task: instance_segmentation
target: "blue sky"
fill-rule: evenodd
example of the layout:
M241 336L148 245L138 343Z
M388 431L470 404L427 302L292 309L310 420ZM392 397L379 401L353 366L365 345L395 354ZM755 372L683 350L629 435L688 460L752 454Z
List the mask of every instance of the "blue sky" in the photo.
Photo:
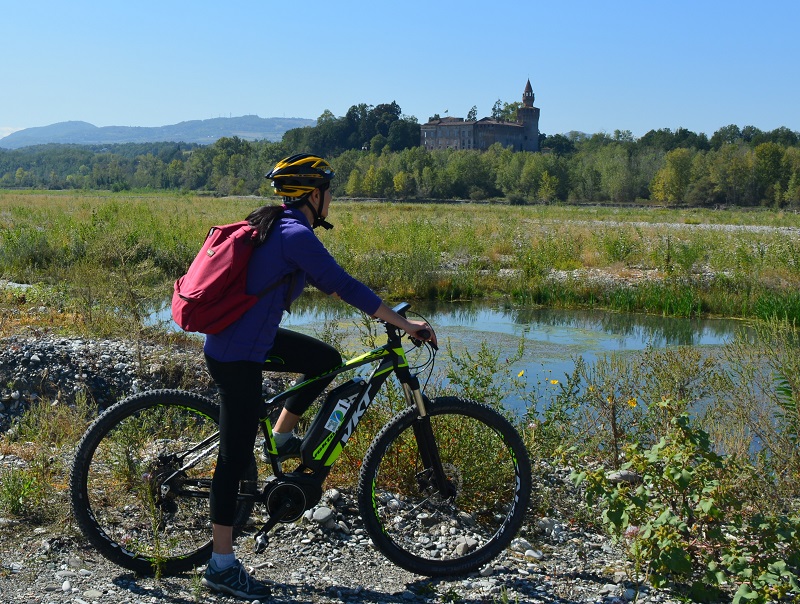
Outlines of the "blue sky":
M78 119L100 126L158 126L190 120L245 115L316 118L327 109L341 117L353 104L395 102L421 122L436 113L463 118L474 104L480 117L489 115L494 101L518 102L529 77L541 115L540 130L545 133L630 131L638 138L650 129L683 127L710 135L725 124L752 125L767 131L781 126L800 131L800 4L797 0L744 2L738 0L614 1L418 2L347 1L323 2L141 0L137 2L6 0L0 1L0 55L4 71L0 81L0 137L19 129Z

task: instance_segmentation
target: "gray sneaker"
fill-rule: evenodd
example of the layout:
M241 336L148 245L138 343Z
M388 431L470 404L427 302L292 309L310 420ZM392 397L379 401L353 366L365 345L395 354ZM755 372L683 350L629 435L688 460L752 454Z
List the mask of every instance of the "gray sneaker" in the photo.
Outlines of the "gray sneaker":
M277 448L278 452L279 460L283 461L284 459L292 457L300 457L300 449L303 442L303 439L292 433L292 436L282 445Z
M235 564L221 571L214 570L210 562L201 581L203 585L215 591L232 595L247 600L265 600L270 598L271 592L269 586L250 575L238 559Z

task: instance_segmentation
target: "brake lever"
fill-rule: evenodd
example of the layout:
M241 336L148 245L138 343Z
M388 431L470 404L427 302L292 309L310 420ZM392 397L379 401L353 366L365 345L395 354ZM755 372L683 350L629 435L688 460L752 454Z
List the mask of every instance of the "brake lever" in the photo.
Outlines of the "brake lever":
M424 344L429 344L434 350L438 351L438 346L433 342L429 339L432 335L430 331L426 329L422 329L415 333L423 337L419 338L415 337L409 334L409 338L416 347L420 347Z

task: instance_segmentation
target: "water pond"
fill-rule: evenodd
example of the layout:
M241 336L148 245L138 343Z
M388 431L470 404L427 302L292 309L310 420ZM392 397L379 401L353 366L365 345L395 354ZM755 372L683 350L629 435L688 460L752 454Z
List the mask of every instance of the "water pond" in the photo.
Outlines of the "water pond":
M560 310L537 308L515 308L483 303L437 303L415 303L411 310L426 318L436 329L442 351L437 358L437 373L445 374L449 348L455 356L469 350L474 356L483 344L500 354L501 359L515 357L524 338L524 352L522 358L512 366L512 374L524 371L529 384L551 380L563 380L574 368L575 359L580 356L589 364L610 353L626 354L644 350L648 345L658 348L677 346L703 347L711 351L724 345L744 326L743 322L726 319L684 319L635 314L626 314L592 310ZM302 297L295 305L291 314L286 314L282 326L319 337L327 329L336 324L336 331L343 336L343 349L354 352L364 351L359 339L360 313L341 303L315 303ZM153 319L167 322L170 316L168 308L158 313ZM517 409L521 404L512 397L505 403Z
M643 350L649 345L658 348L680 346L702 347L711 351L724 345L744 326L740 321L721 319L684 319L588 310L569 310L510 308L474 303L416 304L413 309L424 317L436 328L441 348L447 351L448 345L455 355L467 350L475 354L483 343L500 353L502 358L514 357L524 337L524 353L519 362L514 365L513 372L526 371L529 383L553 379L561 380L574 369L575 358L581 356L588 364L609 353L625 354ZM357 333L358 313L339 307L331 308L308 307L296 310L284 319L283 326L318 336L332 320L346 333ZM443 370L448 354L439 354L436 367ZM344 340L350 344L347 349L360 350L358 343Z

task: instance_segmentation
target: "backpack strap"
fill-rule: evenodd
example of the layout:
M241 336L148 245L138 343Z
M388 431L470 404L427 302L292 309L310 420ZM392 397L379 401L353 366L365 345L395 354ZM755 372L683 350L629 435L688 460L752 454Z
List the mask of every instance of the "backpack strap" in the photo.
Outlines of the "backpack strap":
M280 280L266 287L256 294L257 298L261 298L266 294L285 283L289 283L284 300L284 307L287 312L290 312L291 298L297 279L297 271L292 272L283 276ZM277 226L282 216L278 216L272 222L269 227L265 239L270 236Z
M288 283L287 291L284 300L285 311L290 312L291 298L297 278L297 271L292 272L283 276L280 280L266 287L256 294L257 298L261 298L268 293L285 283Z

